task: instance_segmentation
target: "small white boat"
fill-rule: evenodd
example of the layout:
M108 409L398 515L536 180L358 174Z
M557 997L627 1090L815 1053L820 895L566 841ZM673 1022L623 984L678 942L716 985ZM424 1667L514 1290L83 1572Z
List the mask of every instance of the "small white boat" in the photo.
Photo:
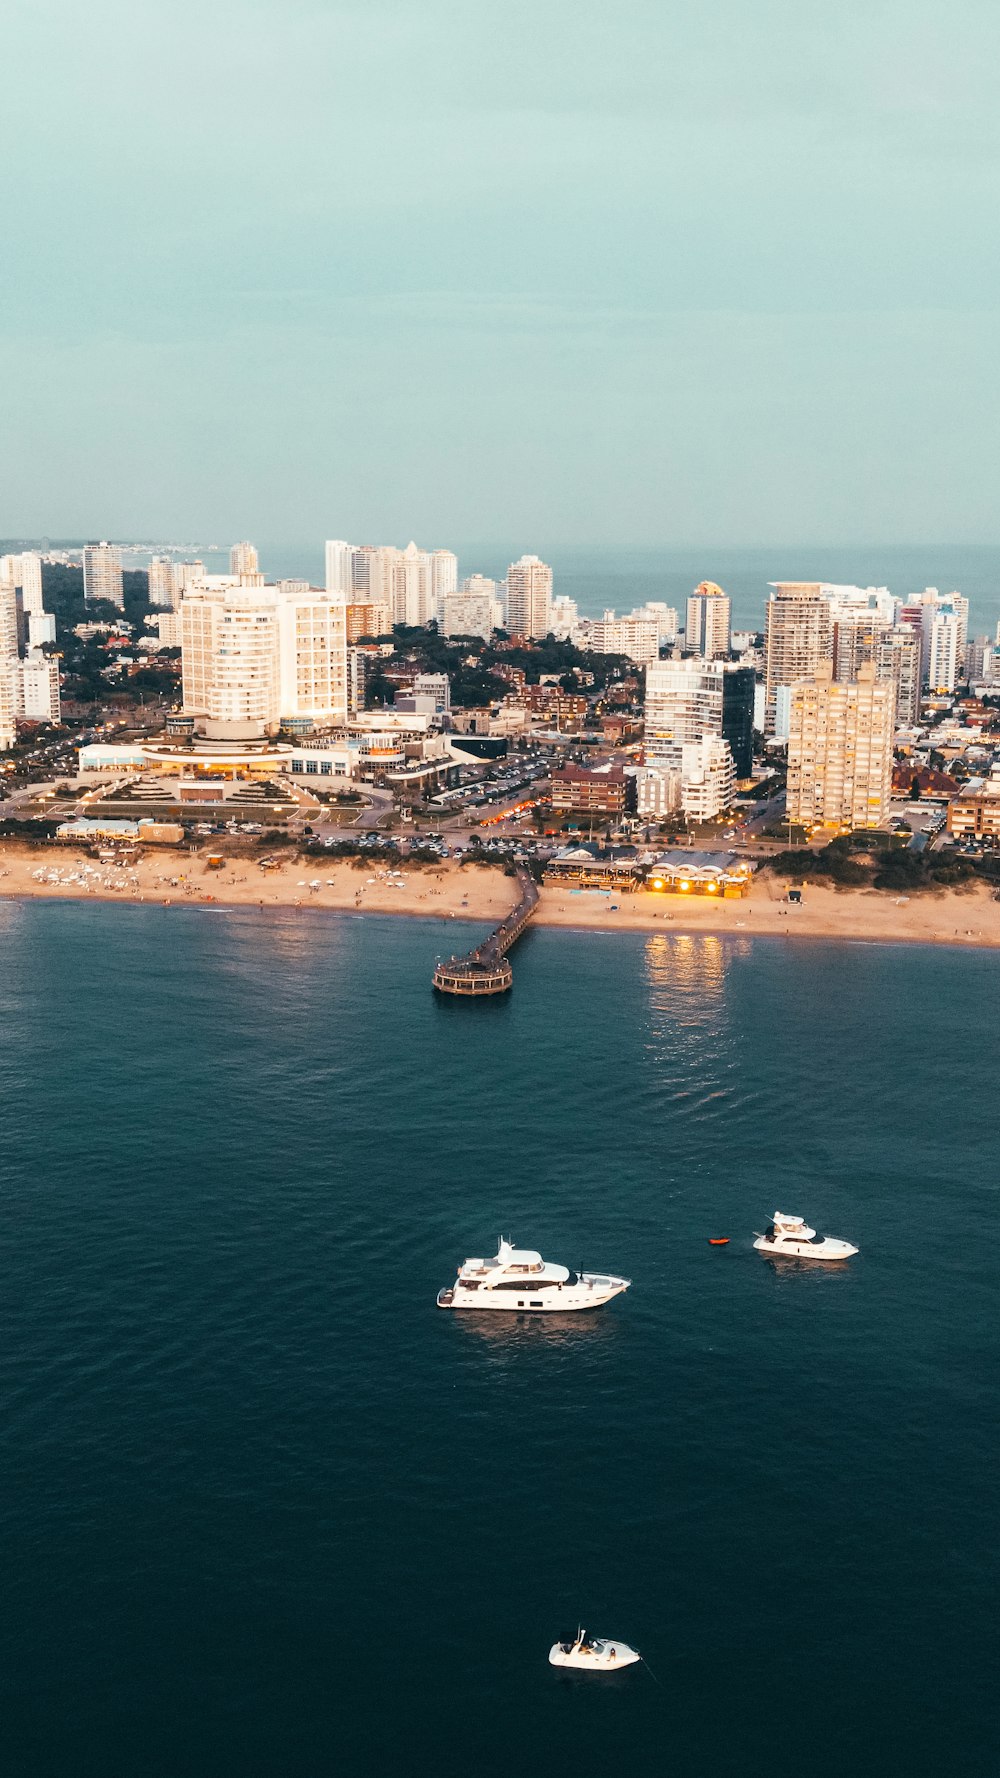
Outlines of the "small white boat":
M767 1230L753 1241L755 1249L771 1256L800 1258L825 1261L842 1261L858 1253L857 1247L845 1241L827 1236L821 1236L800 1217L776 1212Z
M591 1637L581 1628L574 1639L554 1643L549 1653L549 1662L554 1666L594 1672L614 1671L641 1660L640 1653L620 1639Z
M459 1267L455 1283L439 1291L436 1304L441 1308L525 1312L566 1312L598 1307L629 1288L631 1280L613 1275L578 1272L543 1260L536 1250L518 1250L507 1240L500 1238L497 1255L492 1259L470 1258Z

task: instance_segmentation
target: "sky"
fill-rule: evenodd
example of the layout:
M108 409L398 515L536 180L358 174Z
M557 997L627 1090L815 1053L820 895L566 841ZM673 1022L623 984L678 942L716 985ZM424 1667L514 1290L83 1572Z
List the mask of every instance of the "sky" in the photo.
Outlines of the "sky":
M975 0L840 1L694 0L373 0L7 0L0 172L0 535L383 541L440 547L504 539L524 547L996 542L1000 451L998 7Z

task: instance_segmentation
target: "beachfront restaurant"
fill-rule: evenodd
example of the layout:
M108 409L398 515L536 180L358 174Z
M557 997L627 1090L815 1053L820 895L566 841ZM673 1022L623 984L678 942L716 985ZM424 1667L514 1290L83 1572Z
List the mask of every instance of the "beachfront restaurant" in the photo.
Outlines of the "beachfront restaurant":
M753 866L735 853L720 853L675 848L657 855L646 867L645 889L654 893L708 895L720 898L742 898L748 893Z
M601 847L591 842L582 842L562 848L554 854L546 866L545 882L563 882L582 888L632 892L641 886L642 869L635 847Z

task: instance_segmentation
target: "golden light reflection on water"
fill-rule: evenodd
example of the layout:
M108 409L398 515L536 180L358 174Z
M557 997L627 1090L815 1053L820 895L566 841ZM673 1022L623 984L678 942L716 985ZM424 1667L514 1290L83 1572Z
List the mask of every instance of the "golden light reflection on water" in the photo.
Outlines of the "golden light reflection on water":
M646 978L651 988L668 990L672 993L694 998L706 996L717 997L723 989L728 966L738 958L746 958L750 953L749 941L724 939L714 934L656 933L650 935L645 946Z

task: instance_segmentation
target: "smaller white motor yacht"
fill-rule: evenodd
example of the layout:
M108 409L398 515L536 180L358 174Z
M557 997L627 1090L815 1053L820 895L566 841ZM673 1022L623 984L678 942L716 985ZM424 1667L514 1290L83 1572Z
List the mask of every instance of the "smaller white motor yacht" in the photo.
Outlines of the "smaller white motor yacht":
M641 1660L640 1653L619 1639L591 1637L581 1628L575 1638L554 1643L549 1653L549 1663L555 1666L595 1672L613 1671Z
M848 1242L827 1236L820 1236L799 1217L776 1212L770 1225L763 1235L758 1235L754 1242L755 1249L771 1256L827 1261L842 1261L858 1253L858 1248Z
M437 1302L439 1308L528 1312L565 1312L598 1307L629 1288L630 1279L611 1275L576 1272L564 1266L544 1261L537 1251L516 1249L508 1240L501 1238L494 1259L469 1258L459 1267L455 1283L438 1291Z

